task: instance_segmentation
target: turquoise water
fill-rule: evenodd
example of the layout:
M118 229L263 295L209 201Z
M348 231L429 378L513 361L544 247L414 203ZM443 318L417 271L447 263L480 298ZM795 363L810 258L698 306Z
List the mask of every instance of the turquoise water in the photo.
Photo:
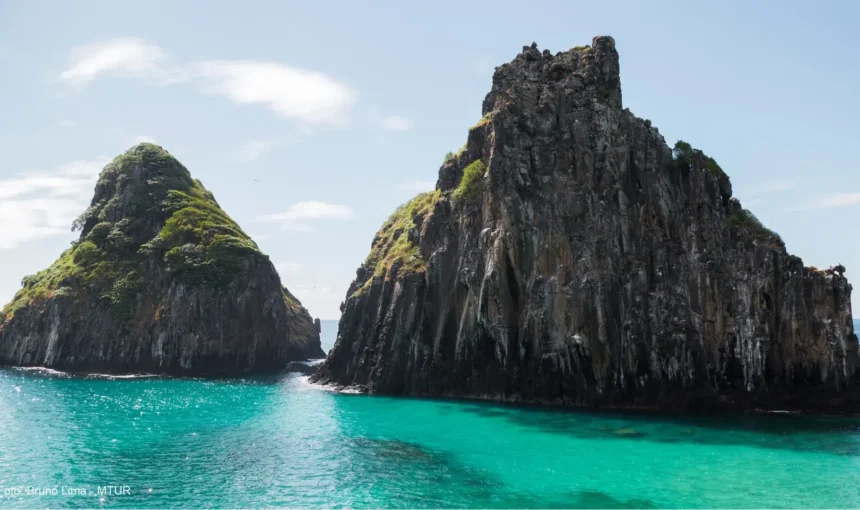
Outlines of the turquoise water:
M86 379L11 369L0 369L0 493L14 487L56 488L60 494L5 495L0 507L331 506L381 507L860 507L860 420L847 418L807 418L794 416L676 419L521 408L475 403L404 399L333 394L311 386L299 375L254 380ZM98 496L99 485L129 486L129 494ZM87 489L88 495L62 495L62 486Z

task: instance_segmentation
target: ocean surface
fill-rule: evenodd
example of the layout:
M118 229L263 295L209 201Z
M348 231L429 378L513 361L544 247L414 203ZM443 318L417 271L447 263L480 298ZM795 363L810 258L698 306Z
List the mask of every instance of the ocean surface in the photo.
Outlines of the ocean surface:
M313 386L300 374L239 380L183 380L156 378L75 377L43 370L1 369L0 378L0 508L89 507L312 507L627 507L860 507L860 418L818 418L790 415L678 418L528 408L477 403L336 394Z

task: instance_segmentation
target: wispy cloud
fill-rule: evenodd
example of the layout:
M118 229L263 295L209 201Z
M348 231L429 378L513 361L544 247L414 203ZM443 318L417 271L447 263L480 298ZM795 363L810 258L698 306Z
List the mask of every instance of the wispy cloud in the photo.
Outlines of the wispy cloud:
M748 196L757 197L761 195L788 191L794 189L798 186L798 181L792 180L773 180L760 183L746 189L746 195Z
M131 141L133 145L137 145L141 143L149 143L153 144L157 143L155 138L147 135L141 135L134 137Z
M70 120L66 119L61 120L57 121L57 125L61 127L68 128L73 128L78 126L77 122Z
M792 180L773 180L760 183L752 187L747 189L745 193L739 195L751 198L742 202L747 207L764 204L768 202L767 195L785 192L795 189L798 185L798 181Z
M409 182L401 183L398 187L400 190L418 193L428 191L435 189L436 183L435 181L411 181Z
M393 116L388 116L382 119L382 125L384 129L391 131L406 131L411 130L414 126L413 122L409 119L405 117L395 115Z
M82 46L72 51L71 66L60 74L60 80L71 85L80 86L100 77L113 75L128 78L141 78L163 82L169 82L168 73L164 66L168 58L167 54L159 47L136 38L121 38Z
M367 110L366 117L366 122L372 128L383 131L402 132L410 130L414 128L414 122L410 119L404 116L398 115L384 115L377 106L372 106ZM388 141L387 135L382 135L379 141Z
M281 224L284 229L309 232L314 230L312 223L321 220L350 220L354 218L353 210L346 205L334 204L318 201L306 201L293 204L283 212L259 217L259 221L275 222Z
M72 220L86 208L100 169L107 163L107 158L88 161L75 161L45 172L29 172L16 177L0 180L0 249L11 249L31 240L69 233Z
M300 120L313 124L344 125L348 113L358 98L358 94L349 87L323 74L272 62L244 61L207 61L194 66L205 82L202 90L206 93L224 96L236 103L264 105L283 118Z
M760 188L760 192L767 193L779 192L791 190L797 187L798 184L797 181L789 180L777 180L765 182Z
M270 150L275 144L273 141L267 140L247 140L245 143L240 152L240 160L247 162L257 160Z
M324 74L275 62L244 60L212 60L168 66L169 55L158 46L136 38L121 38L80 47L73 51L70 67L59 75L61 81L70 85L80 87L96 79L111 76L135 79L159 85L165 85L189 82L203 93L224 97L238 104L253 104L265 106L281 117L314 125L345 126L351 109L358 97L357 92L350 87Z
M851 192L849 193L839 193L823 196L811 201L796 208L790 210L790 212L815 210L851 206L860 204L860 192Z

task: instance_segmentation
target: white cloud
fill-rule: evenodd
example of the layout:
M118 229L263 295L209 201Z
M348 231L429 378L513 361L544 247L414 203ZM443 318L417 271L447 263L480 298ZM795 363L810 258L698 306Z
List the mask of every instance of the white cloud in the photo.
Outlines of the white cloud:
M88 205L99 171L108 161L103 159L88 161L77 161L63 165L48 172L33 172L0 181L0 249L12 249L24 243L35 239L68 233L72 222Z
M766 194L783 192L792 190L798 186L798 182L794 180L771 180L773 181L768 181L755 185L751 188L747 188L746 193L747 196L756 197Z
M792 212L797 211L805 211L841 207L856 205L860 204L860 192L852 192L850 193L840 193L824 196L792 210Z
M409 182L406 182L399 185L398 189L405 191L413 192L417 193L422 192L431 191L435 189L436 183L435 181L413 181Z
M110 76L137 79L161 85L191 82L204 93L222 96L238 104L256 104L265 106L281 117L314 125L341 126L346 124L348 115L358 96L356 91L324 74L274 62L235 60L218 60L194 62L168 67L168 55L161 47L136 38L121 38L76 48L73 53L71 66L60 74L60 80L72 86L82 86L95 79Z
M150 136L144 135L140 135L135 137L132 139L132 145L137 145L141 143L149 143L153 144L157 143L155 138Z
M287 210L281 213L261 216L258 220L280 223L285 229L297 231L303 231L308 232L313 230L311 223L318 220L350 220L354 218L352 209L348 206L317 201L305 201L291 205Z
M782 180L777 180L775 181L769 181L764 183L762 187L762 192L776 192L787 191L796 188L798 183L796 181Z
M223 96L238 104L257 104L264 105L283 118L299 120L313 124L344 125L348 114L359 96L355 91L323 74L272 62L246 61L209 61L195 64L195 74L199 74L206 83L203 92Z
M384 129L392 131L407 131L412 129L414 125L410 119L400 116L389 116L382 119L382 125Z
M414 126L413 121L406 117L398 115L383 115L376 106L371 106L367 111L366 116L367 122L371 128L387 131L392 131L399 132L411 130ZM387 138L383 136L377 139L381 142L388 142Z
M266 153L275 145L273 141L265 140L247 140L240 152L240 160L248 162L253 161L258 159Z
M162 67L168 58L166 53L159 47L136 38L122 38L83 46L73 50L71 66L60 74L60 80L72 85L81 86L101 76L114 75L124 77L131 77L153 79L160 81L169 81L167 71Z
M65 120L61 120L57 121L57 125L61 127L68 128L73 128L78 126L77 122L71 120L63 119Z

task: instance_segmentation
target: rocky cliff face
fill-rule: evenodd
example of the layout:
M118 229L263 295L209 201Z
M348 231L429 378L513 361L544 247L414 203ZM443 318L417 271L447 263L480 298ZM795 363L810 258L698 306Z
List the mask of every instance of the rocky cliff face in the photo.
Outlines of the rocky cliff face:
M533 45L495 71L492 89L483 103L483 118L469 132L467 144L441 166L437 188L400 208L379 232L346 297L337 342L315 380L379 393L460 397L612 407L689 408L753 406L845 410L860 410L858 340L853 331L850 292L842 267L825 271L804 267L800 259L787 253L781 240L732 197L730 180L715 161L682 141L672 151L654 126L622 108L618 55L611 37L598 37L589 45L553 55Z
M42 366L65 370L117 373L164 373L176 375L227 375L283 369L290 361L325 356L320 346L318 325L281 283L271 261L219 206L210 192L167 152L152 144L140 144L114 160L101 173L91 205L74 224L81 230L80 237L49 269L23 279L23 288L0 314L0 365Z

